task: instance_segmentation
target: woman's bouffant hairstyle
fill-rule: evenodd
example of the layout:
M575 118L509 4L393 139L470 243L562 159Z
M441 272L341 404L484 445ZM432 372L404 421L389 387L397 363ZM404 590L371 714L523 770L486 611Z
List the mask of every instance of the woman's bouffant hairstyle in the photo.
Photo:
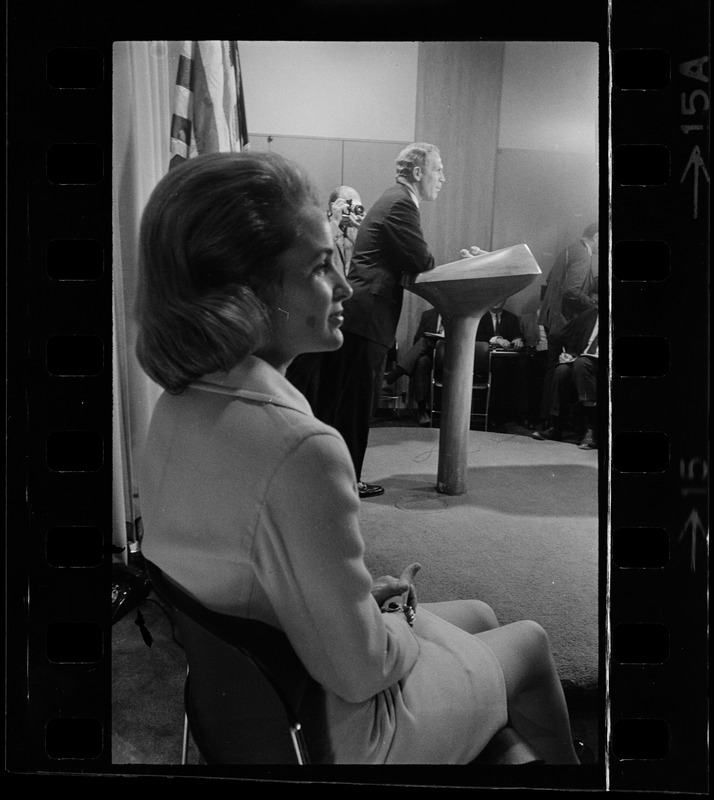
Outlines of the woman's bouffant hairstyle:
M399 154L396 160L396 177L404 179L411 183L414 181L413 169L418 166L423 169L425 167L428 154L432 152L439 153L438 148L434 145L426 143L412 143L402 150Z
M300 215L305 206L319 207L318 197L306 174L295 164L276 154L245 151L237 153L219 153L197 156L170 170L153 190L142 216L139 246L139 275L135 313L139 326L136 353L143 370L168 392L178 394L201 375L232 369L240 360L264 347L271 339L270 292L282 281L277 259L294 244L299 233Z

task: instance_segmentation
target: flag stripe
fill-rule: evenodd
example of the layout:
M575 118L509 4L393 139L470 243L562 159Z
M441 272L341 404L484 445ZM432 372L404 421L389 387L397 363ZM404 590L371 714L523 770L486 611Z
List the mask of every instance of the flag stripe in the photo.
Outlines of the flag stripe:
M177 140L187 146L191 136L191 121L176 114L172 115L171 138Z
M249 147L237 41L203 41L199 42L183 42L177 72L170 135L171 166L200 153L227 151L238 151Z
M188 90L193 92L193 72L192 68L193 62L191 57L181 54L179 58L178 72L176 82L177 86L182 86Z
M230 51L236 77L236 91L237 95L236 110L238 134L238 139L241 149L249 148L249 139L247 125L247 119L245 111L244 97L238 45L236 41L230 41Z

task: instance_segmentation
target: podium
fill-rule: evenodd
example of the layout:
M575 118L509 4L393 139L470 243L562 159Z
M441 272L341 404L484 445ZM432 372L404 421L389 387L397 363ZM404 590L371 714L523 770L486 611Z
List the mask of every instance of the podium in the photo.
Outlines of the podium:
M475 339L479 322L483 314L491 308L532 283L542 273L527 244L518 245L440 265L430 271L421 273L406 285L407 290L427 300L440 312L444 324L443 409L440 428L437 491L450 496L466 493L467 455L470 425Z

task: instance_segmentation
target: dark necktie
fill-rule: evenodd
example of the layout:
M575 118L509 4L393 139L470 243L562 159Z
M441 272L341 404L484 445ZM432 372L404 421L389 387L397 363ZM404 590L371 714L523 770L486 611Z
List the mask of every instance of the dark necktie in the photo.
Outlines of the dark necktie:
M496 336L500 335L500 314L496 314L495 316L494 333Z

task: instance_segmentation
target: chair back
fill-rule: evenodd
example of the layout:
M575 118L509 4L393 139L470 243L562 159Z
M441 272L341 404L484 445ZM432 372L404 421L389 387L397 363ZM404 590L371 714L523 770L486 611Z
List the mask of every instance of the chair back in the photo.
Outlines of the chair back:
M442 385L443 381L444 342L443 339L437 341L435 345L433 354L432 377L433 381L438 385Z
M476 341L474 345L474 385L479 384L485 384L490 382L491 366L491 350L488 342ZM440 386L443 382L443 366L445 345L444 340L438 340L434 349L433 364L433 380Z
M375 408L391 408L396 414L402 395L395 384L390 387L382 385L375 386L376 391L375 396ZM393 369L397 365L399 351L397 341L387 351L384 368L385 373Z
M491 350L488 342L475 341L474 346L474 366L472 387L474 391L473 402L478 394L482 405L483 411L475 411L472 405L471 416L483 418L485 430L488 430L488 419L491 381ZM434 349L432 368L431 395L431 423L433 426L434 414L441 414L441 402L440 391L443 385L443 368L445 344L444 340L438 340Z
M474 385L490 384L491 368L491 349L488 342L476 341L474 352Z
M211 611L190 596L151 562L145 561L149 578L158 596L174 609L179 640L185 651L189 669L185 687L185 707L192 737L206 764L285 764L334 763L327 738L324 708L324 691L307 673L284 634L268 624ZM473 764L535 764L543 762L522 738L509 726L498 732Z
M152 563L147 561L147 571L157 594L175 609L178 637L186 653L188 672L185 688L185 707L192 738L207 764L283 764L330 760L324 718L324 691L309 675L298 658L284 633L265 623L211 611L189 595Z

